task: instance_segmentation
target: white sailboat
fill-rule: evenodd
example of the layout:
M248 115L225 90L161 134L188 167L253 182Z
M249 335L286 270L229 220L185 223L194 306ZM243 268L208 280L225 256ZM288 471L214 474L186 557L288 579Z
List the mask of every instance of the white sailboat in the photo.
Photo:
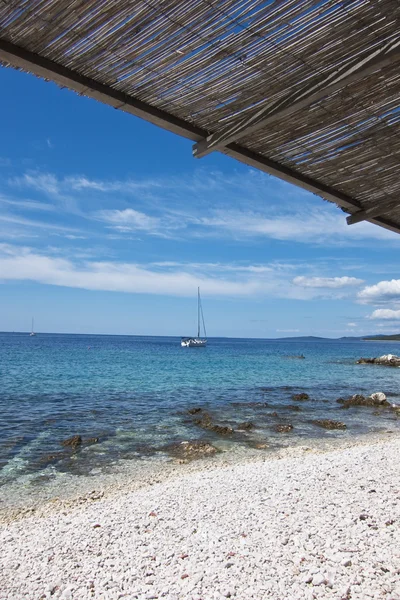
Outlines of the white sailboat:
M29 337L36 336L36 333L34 331L34 319L32 316L32 322L31 333L29 335L31 336Z
M205 347L207 343L205 324L204 319L201 301L200 294L200 288L198 288L198 328L197 337L185 337L181 339L181 346L184 347L196 348ZM200 338L200 318L203 325L204 334L204 338Z

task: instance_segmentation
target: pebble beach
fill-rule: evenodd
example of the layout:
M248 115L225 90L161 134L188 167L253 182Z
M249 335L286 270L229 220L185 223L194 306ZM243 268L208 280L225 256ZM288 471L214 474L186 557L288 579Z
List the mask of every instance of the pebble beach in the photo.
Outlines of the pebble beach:
M89 501L65 505L49 504L40 511L3 523L0 538L0 600L83 600L152 599L181 600L263 599L290 600L327 598L337 600L372 599L400 600L400 439L397 434L387 434L376 440L323 452L304 447L294 455L203 469L204 461L197 461L198 468L176 470L174 477L160 478L138 489L119 489L118 493L93 495Z

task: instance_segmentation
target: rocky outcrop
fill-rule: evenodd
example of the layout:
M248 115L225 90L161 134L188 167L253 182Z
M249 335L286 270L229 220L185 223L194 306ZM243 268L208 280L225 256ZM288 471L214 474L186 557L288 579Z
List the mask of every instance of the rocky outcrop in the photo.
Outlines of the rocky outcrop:
M371 394L370 398L375 402L378 404L383 405L385 405L387 399L385 394L382 392L378 392Z
M211 423L210 425L206 425L205 428L210 430L218 434L219 435L225 436L233 434L234 432L233 428L229 426L224 426L216 424Z
M202 412L202 408L198 407L194 407L190 409L189 408L188 412L190 415L194 415L199 413Z
M213 445L208 442L200 440L193 440L189 441L176 442L169 445L164 449L175 458L185 461L194 460L202 458L216 454L219 451Z
M91 437L93 438L88 438L84 440L83 441L84 444L91 445L98 443L100 441L99 437Z
M61 445L65 447L70 449L75 450L84 444L86 445L90 445L100 442L100 437L95 437L84 439L79 435L75 435L62 441L61 440Z
M336 401L341 404L343 408L348 408L352 406L388 407L390 404L387 400L385 395L381 392L371 394L368 398L360 394L353 395L353 396L347 399L340 398Z
M384 355L380 357L372 358L361 358L357 360L357 364L374 364L379 365L396 367L400 367L400 357L392 354L387 354L389 355Z
M277 424L273 426L273 430L278 433L287 433L293 430L293 425L289 424Z
M227 436L233 434L234 432L233 428L229 426L225 425L221 425L214 423L212 418L210 414L202 409L196 410L195 413L189 411L190 414L198 415L198 418L194 419L194 424L206 430L212 431L218 435Z
M80 435L76 435L62 441L61 444L62 446L69 447L73 449L75 449L82 445L82 438Z
M254 428L256 426L251 422L245 422L238 424L237 429L240 430L250 430Z
M294 394L291 396L292 400L297 401L304 401L309 400L309 395L306 393L300 393L298 394Z
M347 429L347 427L343 422L327 419L321 419L319 420L313 420L312 423L322 428L330 430L343 430Z

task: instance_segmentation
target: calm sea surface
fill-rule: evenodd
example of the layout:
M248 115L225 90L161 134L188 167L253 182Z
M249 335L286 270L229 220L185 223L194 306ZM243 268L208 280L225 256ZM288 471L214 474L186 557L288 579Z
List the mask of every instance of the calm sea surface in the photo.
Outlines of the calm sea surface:
M392 411L363 408L342 409L335 399L358 393L385 392L389 399L400 404L400 369L354 364L359 356L377 356L388 353L400 354L400 343L348 342L281 342L239 339L211 339L206 349L181 349L178 338L39 334L35 336L2 333L0 340L0 485L6 485L18 480L37 483L67 472L82 476L97 473L127 459L166 459L166 446L171 442L190 439L207 439L223 450L230 452L268 442L270 448L301 443L312 438L343 437L397 429L399 424ZM243 421L252 421L257 427L246 433L237 431L227 439L195 426L187 410L198 406L207 409L218 423L235 427ZM100 438L96 444L85 444L73 454L61 446L62 441L73 435L81 435L83 439ZM347 423L347 431L324 431L309 421L319 418L335 419ZM277 423L291 423L294 429L289 434L275 433L272 426ZM309 393L311 400L294 403L291 396L297 392ZM289 357L304 354L304 360ZM289 408L296 403L301 411Z

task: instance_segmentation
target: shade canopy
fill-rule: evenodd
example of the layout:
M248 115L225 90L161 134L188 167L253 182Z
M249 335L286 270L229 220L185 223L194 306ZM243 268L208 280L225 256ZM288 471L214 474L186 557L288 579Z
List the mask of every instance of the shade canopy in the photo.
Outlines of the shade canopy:
M194 141L193 154L197 159L217 151L305 188L342 207L349 215L349 224L367 220L400 233L400 2L396 0L116 0L1 0L0 5L0 62L22 69L147 120Z

